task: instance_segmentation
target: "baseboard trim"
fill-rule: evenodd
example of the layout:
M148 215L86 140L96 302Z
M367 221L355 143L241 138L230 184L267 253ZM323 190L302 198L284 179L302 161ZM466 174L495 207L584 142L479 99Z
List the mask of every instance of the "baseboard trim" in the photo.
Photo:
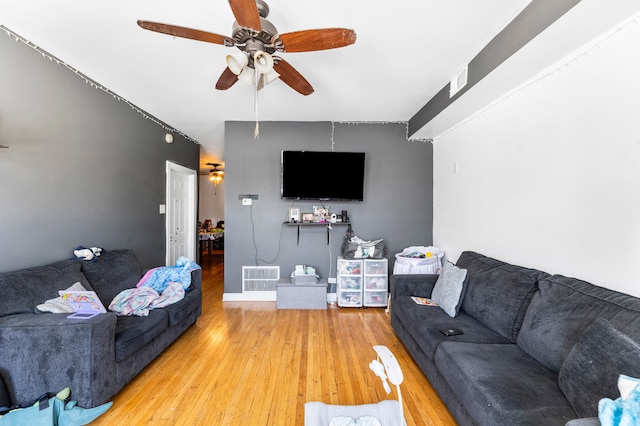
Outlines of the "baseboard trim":
M276 291L263 291L261 292L256 292L234 293L223 293L223 302L242 301L250 302L255 301L265 301L276 302Z

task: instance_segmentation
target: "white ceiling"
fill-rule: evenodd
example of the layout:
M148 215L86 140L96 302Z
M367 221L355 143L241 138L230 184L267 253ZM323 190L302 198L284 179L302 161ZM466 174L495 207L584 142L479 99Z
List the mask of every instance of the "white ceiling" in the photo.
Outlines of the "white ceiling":
M407 121L503 28L528 4L530 0L459 0L455 1L401 0L374 2L367 0L326 0L313 2L300 0L267 0L270 10L269 19L281 33L307 29L342 27L354 29L358 37L355 45L327 51L281 54L314 86L315 92L305 98L278 80L259 93L259 120L314 121ZM214 85L225 66L225 56L237 49L154 33L137 27L136 20L141 19L183 26L230 36L234 17L226 0L93 0L0 0L0 23L144 110L200 143L202 162L224 162L224 120L256 120L252 87L239 83L225 91L215 90Z
M339 49L304 53L285 53L281 55L311 83L316 92L303 97L278 79L259 93L258 119L267 121L406 122L528 4L531 0L458 0L454 1L406 0L375 2L368 0L328 0L312 2L301 0L267 0L270 10L269 19L281 33L308 29L342 27L354 29L357 34L356 44ZM215 90L215 83L226 66L225 57L238 49L146 31L136 25L138 18L198 29L229 36L234 18L227 0L93 0L0 0L0 23L110 90L201 144L201 170L207 170L206 162L224 162L224 122L228 120L252 121L256 119L253 88L239 82L226 91ZM574 9L497 70L435 120L416 132L413 137L429 138L486 104L490 98L511 89L602 33L640 9L638 0L617 0L615 6L606 0L582 0Z

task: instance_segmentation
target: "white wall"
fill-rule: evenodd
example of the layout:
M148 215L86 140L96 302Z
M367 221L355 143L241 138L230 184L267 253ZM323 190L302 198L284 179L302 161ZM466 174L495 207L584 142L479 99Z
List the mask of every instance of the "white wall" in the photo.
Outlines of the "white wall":
M216 186L210 182L208 176L200 176L199 185L199 211L198 220L203 222L207 219L211 219L214 226L220 220L224 220L224 180Z
M559 70L526 86L434 141L434 245L444 248L448 258L454 262L463 250L473 250L509 262L574 277L640 297L640 48L640 24L634 22L622 28L618 27L586 54L566 58Z

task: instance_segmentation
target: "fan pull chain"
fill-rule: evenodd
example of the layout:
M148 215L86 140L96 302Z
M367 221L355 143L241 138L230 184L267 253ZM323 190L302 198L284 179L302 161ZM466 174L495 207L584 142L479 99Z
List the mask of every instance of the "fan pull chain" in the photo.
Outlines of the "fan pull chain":
M256 124L254 132L254 139L258 139L259 137L259 112L258 114L259 106L258 96L259 88L258 90L259 84L259 78L261 77L258 71L256 69L255 72L255 82L254 89L255 87L254 96L254 107L256 119Z

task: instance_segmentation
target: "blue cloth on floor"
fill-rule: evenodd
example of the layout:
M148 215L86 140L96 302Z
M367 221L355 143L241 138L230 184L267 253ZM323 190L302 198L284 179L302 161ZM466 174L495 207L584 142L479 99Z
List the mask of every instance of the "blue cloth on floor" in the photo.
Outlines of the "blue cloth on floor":
M0 426L17 426L32 425L45 426L49 425L54 426L75 426L88 424L108 410L112 406L112 402L106 403L97 407L88 409L77 406L75 399L67 403L55 397L48 399L48 404L47 408L40 409L40 405L35 405L27 408L14 410L0 417Z

